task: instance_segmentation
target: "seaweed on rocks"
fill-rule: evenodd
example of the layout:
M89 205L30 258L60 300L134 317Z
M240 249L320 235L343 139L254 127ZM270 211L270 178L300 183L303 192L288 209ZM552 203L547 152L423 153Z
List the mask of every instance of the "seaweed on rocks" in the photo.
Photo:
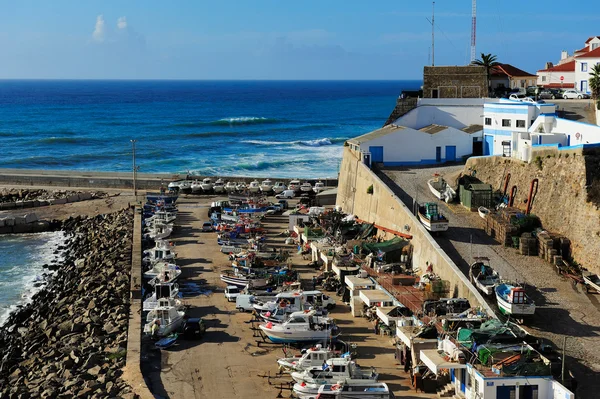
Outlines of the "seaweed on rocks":
M0 331L0 397L96 397L134 397L130 388L121 377L125 359L129 310L130 273L133 226L133 214L129 209L95 217L72 217L63 222L62 229L67 235L62 261L55 273L50 276L45 287L33 296L32 301L12 313Z

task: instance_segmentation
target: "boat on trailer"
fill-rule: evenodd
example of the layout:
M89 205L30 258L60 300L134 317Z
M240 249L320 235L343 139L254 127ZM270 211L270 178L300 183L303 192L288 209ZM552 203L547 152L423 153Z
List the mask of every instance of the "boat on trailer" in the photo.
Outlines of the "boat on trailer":
M316 316L316 311L302 311L292 313L286 321L280 324L269 322L259 325L259 327L269 340L275 343L290 343L313 342L326 342L336 338L339 333L339 329L331 318L320 316Z
M438 205L434 203L425 203L418 207L418 216L421 222L428 231L433 232L440 232L447 231L449 226L449 221L444 215L440 213L438 209Z
M269 179L265 179L267 180L263 180L260 186L260 188L261 192L266 193L268 193L272 191L273 189L273 182Z
M499 274L489 265L489 258L485 257L475 257L475 262L472 263L469 270L469 276L471 283L485 295L490 296L494 293L494 286L501 282Z
M432 194L438 199L446 202L447 203L453 201L456 196L456 192L441 176L437 175L437 176L433 178L428 180L427 184Z
M214 184L213 187L213 191L216 193L221 193L225 192L225 185L223 180L219 178Z
M495 286L495 292L499 309L504 314L519 319L523 319L524 317L533 316L535 312L535 303L527 296L523 287L507 283L503 283Z

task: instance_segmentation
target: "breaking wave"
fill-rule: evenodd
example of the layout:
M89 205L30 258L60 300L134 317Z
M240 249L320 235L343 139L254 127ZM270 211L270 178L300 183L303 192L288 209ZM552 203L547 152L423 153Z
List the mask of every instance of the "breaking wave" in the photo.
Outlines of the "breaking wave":
M284 122L283 120L274 118L258 117L231 117L227 118L223 118L218 120L206 122L187 122L175 124L174 123L173 127L189 128L194 128L206 126L219 126L242 125L271 124Z
M322 139L308 140L301 140L289 142L274 141L252 140L246 140L241 142L245 143L263 146L273 146L277 145L281 146L290 145L296 145L312 147L318 147L332 145L340 143L348 140L344 138L320 138Z

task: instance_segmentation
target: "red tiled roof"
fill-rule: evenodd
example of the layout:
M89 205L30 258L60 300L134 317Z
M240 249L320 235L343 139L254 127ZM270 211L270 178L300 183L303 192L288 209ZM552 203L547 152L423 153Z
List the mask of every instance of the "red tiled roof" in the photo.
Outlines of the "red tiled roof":
M556 83L549 83L551 84L548 84L540 85L545 88L553 88L557 89L564 88L574 88L576 84L572 83L562 83L564 84Z
M574 72L575 70L575 61L571 61L569 62L554 66L554 67L541 70L537 71L540 72Z
M581 52L585 53L589 51L589 46L587 46L583 48L575 51L574 53L578 53Z
M590 37L586 40L585 44L587 44L592 40L595 38L600 37L598 36L591 36L593 37Z
M505 75L510 77L517 76L533 76L531 77L537 76L526 72L509 64L500 64L497 66L492 68L491 75Z
M597 48L582 55L575 57L578 58L600 58L600 47Z

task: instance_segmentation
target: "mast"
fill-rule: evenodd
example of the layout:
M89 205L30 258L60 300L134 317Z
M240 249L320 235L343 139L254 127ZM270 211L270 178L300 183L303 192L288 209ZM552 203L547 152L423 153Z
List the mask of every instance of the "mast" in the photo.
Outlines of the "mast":
M435 24L434 15L435 1L433 1L432 4L432 19L431 23L432 27L432 48L431 46L432 52L431 50L432 56L432 66L435 66L435 57L434 42L435 38L434 33L434 22Z
M470 60L472 64L474 60L475 62L476 54L476 0L472 0L472 15L471 36L471 58Z

